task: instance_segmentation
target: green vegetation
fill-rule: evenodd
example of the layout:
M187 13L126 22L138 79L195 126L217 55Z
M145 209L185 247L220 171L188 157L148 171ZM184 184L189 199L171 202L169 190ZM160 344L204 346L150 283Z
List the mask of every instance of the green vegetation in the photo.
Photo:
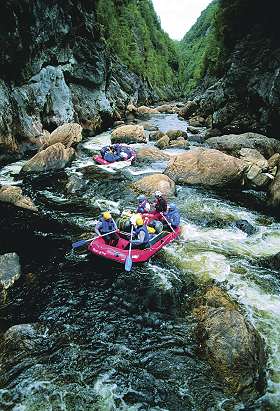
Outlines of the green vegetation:
M219 63L222 50L221 42L218 35L216 22L219 10L219 0L214 0L201 14L197 21L183 39L178 45L179 52L180 66L179 81L182 92L189 93L196 87L205 74L207 70L211 69L212 72L218 72L220 68Z
M179 67L177 51L175 44L162 29L151 0L97 0L97 19L103 28L103 34L111 51L117 55L124 64L131 70L150 83L153 87L160 88L167 86L176 86L178 83L178 73Z

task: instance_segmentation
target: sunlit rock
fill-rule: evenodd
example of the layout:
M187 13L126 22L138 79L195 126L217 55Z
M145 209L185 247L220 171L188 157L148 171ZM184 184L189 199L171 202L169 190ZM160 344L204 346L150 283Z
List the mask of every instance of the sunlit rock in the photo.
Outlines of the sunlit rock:
M152 195L155 191L161 191L164 195L171 196L175 194L175 183L168 177L162 174L154 174L152 175L146 176L139 180L135 183L132 186L133 189L139 192L140 192L144 193L148 195Z
M67 148L61 143L57 143L52 145L41 151L24 164L21 171L23 173L32 173L47 172L53 170L63 169L66 165L72 158L75 152L75 150L71 147Z
M224 186L229 186L233 184L240 184L244 167L243 162L240 160L222 153L216 150L212 150L203 148L199 148L173 157L170 161L167 168L164 173L177 183L180 184L198 184L208 186L215 186L219 187Z
M241 149L246 148L257 149L265 158L269 158L274 154L278 152L280 153L280 141L273 138L270 138L260 134L249 132L241 134L232 134L215 137L212 137L206 140L207 145L211 148L219 150L231 155L238 156Z
M57 143L61 143L67 148L68 148L77 144L82 140L82 128L79 124L75 123L69 123L58 127L58 128L54 130L46 140L46 141L42 148L43 149L47 148L49 146L53 145Z
M29 197L23 195L22 190L20 187L16 186L4 186L0 188L0 202L4 202L9 203L21 208L27 209L33 211L37 212L37 208Z
M119 127L112 132L111 139L112 143L128 143L126 144L135 143L146 143L147 141L144 131L144 130L143 126L137 125L127 125Z
M138 149L136 149L137 157L137 161L145 161L149 162L158 161L164 160L163 161L171 159L170 158L170 156L166 153L164 153L159 149L155 147L151 146L145 146Z

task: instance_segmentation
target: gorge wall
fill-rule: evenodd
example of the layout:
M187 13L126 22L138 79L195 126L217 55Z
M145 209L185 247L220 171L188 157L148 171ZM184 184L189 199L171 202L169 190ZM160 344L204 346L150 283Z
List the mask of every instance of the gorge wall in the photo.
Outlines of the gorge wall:
M253 130L279 139L280 112L279 107L280 73L280 54L279 41L280 31L276 19L278 7L276 2L270 2L266 5L259 0L219 0L212 3L200 18L192 33L193 58L198 64L197 71L199 68L194 86L200 85L193 93L200 105L200 113L207 116L212 113L213 127L218 129L223 133L240 133ZM188 46L184 43L190 39L188 33L180 46L184 49ZM213 16L214 20L208 21L209 15ZM217 7L213 14L213 6ZM186 72L186 76L190 76L190 72ZM200 47L194 48L198 43Z
M102 5L108 7L104 11L108 25L113 27L113 22L117 15L127 19L127 24L122 33L123 38L127 38L127 28L130 24L131 42L141 44L145 34L146 42L156 57L156 49L164 46L172 48L172 42L161 30L155 13L149 0L127 2L78 0L64 2L59 0L9 0L1 4L0 24L0 163L19 157L27 150L32 149L46 130L51 131L61 124L73 121L79 122L85 129L95 133L103 126L109 124L120 115L130 101L134 103L149 103L165 96L170 98L174 89L170 83L169 88L160 85L156 77L144 71L144 64L139 63L138 70L128 67L129 62L119 58L120 50L113 51L111 42L105 36L113 36L112 32L106 32L100 22L102 14ZM151 22L145 26L145 33L136 32L136 27L128 20L136 11L140 14L149 11ZM176 66L176 60L170 63L166 54L163 58L166 72L172 79ZM151 33L150 26L156 24L156 33ZM139 49L143 62L147 54ZM154 35L152 44L149 38ZM133 6L133 11L127 8ZM150 63L145 66L153 67Z

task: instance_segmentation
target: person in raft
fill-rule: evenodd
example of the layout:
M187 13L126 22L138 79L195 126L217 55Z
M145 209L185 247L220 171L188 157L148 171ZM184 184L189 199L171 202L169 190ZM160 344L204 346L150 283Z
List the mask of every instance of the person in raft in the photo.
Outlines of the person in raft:
M151 208L149 203L145 195L142 194L137 197L138 203L138 204L136 212L139 213L143 214L144 213L149 213Z
M108 234L103 237L104 239L106 244L114 246L116 246L119 239L119 238L115 232L113 232L117 230L117 227L109 211L105 211L99 219L98 223L95 227L95 231L98 236L100 236L106 234Z
M149 247L149 243L150 237L147 227L144 224L144 222L141 216L137 216L135 223L136 228L135 228L133 233L136 238L136 239L131 240L131 248L136 249L144 249L148 247Z
M100 151L100 153L103 159L108 162L111 163L118 161L126 160L132 157L133 153L133 151L128 147L123 146L119 144L116 144L112 145L103 147Z
M157 190L154 194L155 198L155 202L154 205L155 209L154 214L157 213L162 213L167 212L167 201L165 197L163 196L162 192L158 191Z
M170 203L169 208L168 206L168 211L163 214L173 229L176 229L180 224L180 214L175 203Z

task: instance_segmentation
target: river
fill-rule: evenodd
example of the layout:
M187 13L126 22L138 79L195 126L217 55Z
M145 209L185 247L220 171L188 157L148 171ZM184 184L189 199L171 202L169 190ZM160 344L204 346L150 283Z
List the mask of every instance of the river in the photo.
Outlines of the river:
M259 206L258 196L253 193L235 196L228 193L219 194L202 188L178 187L176 200L183 219L183 233L181 239L169 245L148 263L135 267L131 273L125 273L122 268L90 257L85 251L71 252L70 244L84 232L91 232L102 207L109 206L116 215L124 208L134 208L135 196L129 189L129 182L143 174L162 171L166 164L157 162L146 167L136 166L114 172L95 168L89 155L109 141L109 131L81 143L78 153L78 157L65 171L56 174L54 178L39 178L23 183L17 180L17 174L23 161L4 167L0 173L0 184L21 184L33 198L47 222L41 222L37 234L17 229L9 235L3 230L7 238L5 251L15 251L19 254L22 267L22 276L14 285L1 311L1 321L3 330L14 324L38 324L26 333L23 343L15 344L3 360L0 395L0 409L18 411L57 410L151 411L220 410L245 410L243 404L223 393L222 386L209 366L197 353L197 344L193 333L196 323L188 303L199 286L214 282L226 290L239 304L241 309L264 338L268 352L267 393L255 403L250 410L275 411L280 409L280 355L279 348L280 326L280 279L279 274L258 264L259 258L280 252L280 223ZM157 115L148 120L163 131L169 129L186 129L188 123L178 120L177 115ZM256 229L255 234L249 236L231 224L238 219L247 219ZM84 175L83 168L87 165L94 168ZM167 150L176 155L176 150Z

